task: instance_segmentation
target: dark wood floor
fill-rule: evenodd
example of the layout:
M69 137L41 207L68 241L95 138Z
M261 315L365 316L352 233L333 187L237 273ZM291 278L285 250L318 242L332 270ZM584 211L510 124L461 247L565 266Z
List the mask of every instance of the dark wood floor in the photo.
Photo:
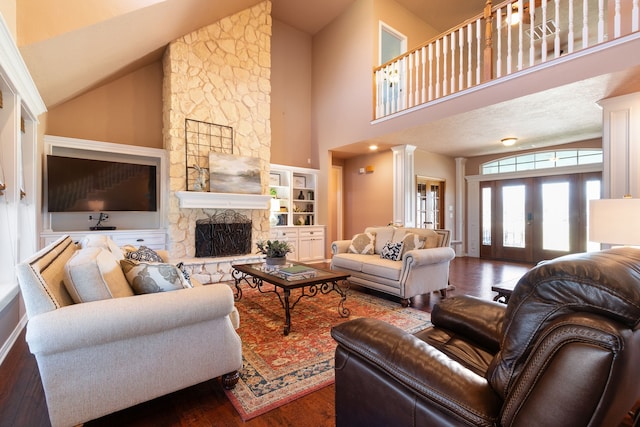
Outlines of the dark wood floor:
M239 426L334 426L334 386L329 386L245 423L241 419L225 395L218 381L212 380L85 424L85 426ZM46 404L35 359L28 351L23 332L0 368L0 426L26 426L30 427L49 426ZM454 289L449 295L469 294L488 299L494 295L490 288L494 284L520 277L531 266L523 264L479 260L475 258L456 258L451 265L450 279ZM440 298L438 292L427 296L418 297L412 303L414 307L429 311Z

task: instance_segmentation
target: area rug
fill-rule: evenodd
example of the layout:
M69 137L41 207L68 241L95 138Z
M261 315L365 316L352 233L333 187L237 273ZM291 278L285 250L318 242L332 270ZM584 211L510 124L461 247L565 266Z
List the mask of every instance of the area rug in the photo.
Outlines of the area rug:
M236 304L240 314L240 327L238 331L243 343L243 366L239 381L234 390L225 392L244 422L333 383L334 379L334 356L336 344L330 335L331 327L348 320L365 317L381 319L409 332L416 332L430 324L430 314L413 308L404 308L398 303L350 289L345 305L351 312L349 318L341 318L338 313L339 295L334 292L309 298L302 298L291 312L291 331L288 336L283 336L284 311L277 296L272 293L264 294L243 285L243 297ZM292 301L299 291L294 290L292 294Z

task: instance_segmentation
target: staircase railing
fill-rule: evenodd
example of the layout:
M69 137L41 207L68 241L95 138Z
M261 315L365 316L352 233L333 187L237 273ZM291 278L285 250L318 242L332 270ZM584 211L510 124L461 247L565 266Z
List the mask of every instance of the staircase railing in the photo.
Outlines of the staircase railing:
M565 55L639 31L640 13L639 0L508 0L493 6L491 0L487 0L482 14L476 16L373 70L374 104L373 113L374 119L382 118L438 99L480 84Z

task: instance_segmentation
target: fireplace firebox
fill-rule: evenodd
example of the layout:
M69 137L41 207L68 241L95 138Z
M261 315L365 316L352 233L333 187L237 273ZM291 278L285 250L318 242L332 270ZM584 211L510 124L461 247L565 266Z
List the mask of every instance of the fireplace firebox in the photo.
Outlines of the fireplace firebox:
M251 219L243 215L233 211L223 211L209 217L209 218L196 221L195 240L195 257L220 257L238 255L244 255L251 252L251 240L252 228Z

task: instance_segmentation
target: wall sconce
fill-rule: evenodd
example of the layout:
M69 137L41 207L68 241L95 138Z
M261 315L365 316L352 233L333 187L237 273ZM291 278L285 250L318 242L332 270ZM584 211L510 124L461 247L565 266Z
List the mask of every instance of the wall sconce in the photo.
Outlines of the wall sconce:
M502 144L506 147L512 146L517 142L517 138L513 137L509 137L507 138L503 138L501 141Z

